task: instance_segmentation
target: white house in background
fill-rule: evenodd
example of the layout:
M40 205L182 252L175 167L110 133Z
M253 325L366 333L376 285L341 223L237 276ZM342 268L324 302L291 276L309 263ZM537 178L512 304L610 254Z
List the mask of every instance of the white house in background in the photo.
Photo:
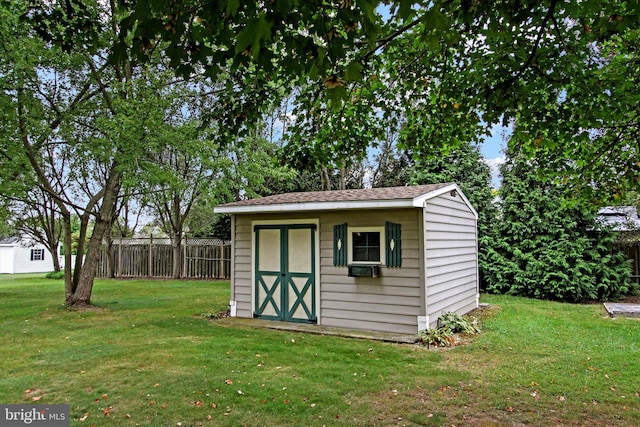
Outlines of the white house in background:
M50 272L54 269L51 255L44 245L37 243L25 238L11 237L12 238L0 239L0 274L31 273Z
M612 227L613 231L623 232L636 231L640 231L640 219L638 216L637 208L633 206L611 206L600 208L598 212L598 218L602 224Z
M632 269L631 280L640 285L640 221L637 208L633 206L615 206L613 207L604 207L598 210L598 218L601 224L611 228L617 235L616 244L626 255L631 262Z
M236 202L216 207L213 212L232 214L231 316L248 318L257 317L278 321L315 323L324 326L334 326L415 335L419 330L436 326L441 313L451 311L463 314L478 306L477 213L455 182L422 186L292 193Z

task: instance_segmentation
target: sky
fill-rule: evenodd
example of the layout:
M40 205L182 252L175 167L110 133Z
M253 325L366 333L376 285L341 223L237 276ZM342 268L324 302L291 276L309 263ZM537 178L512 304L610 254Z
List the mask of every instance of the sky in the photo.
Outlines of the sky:
M503 151L506 145L505 138L509 132L509 128L506 128L501 125L494 125L491 130L491 135L485 138L483 143L480 146L480 151L488 165L490 166L492 174L492 186L495 188L500 188L499 166L503 163L505 158Z

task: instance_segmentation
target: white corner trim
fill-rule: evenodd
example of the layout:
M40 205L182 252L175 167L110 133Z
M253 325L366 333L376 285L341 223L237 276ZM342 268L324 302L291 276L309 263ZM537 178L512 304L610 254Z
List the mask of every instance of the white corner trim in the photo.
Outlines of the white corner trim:
M231 301L229 302L230 316L232 317L236 317L237 309L236 301Z
M418 331L428 329L429 323L429 316L417 316L418 324Z

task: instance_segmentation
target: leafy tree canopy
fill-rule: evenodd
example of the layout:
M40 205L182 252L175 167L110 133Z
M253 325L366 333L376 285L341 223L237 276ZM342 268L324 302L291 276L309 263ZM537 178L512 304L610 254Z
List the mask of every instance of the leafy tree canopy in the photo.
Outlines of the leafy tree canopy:
M619 187L620 191L638 185L637 143L640 124L637 94L640 3L633 1L616 0L530 1L500 0L494 2L427 0L364 0L243 2L235 0L213 2L138 0L120 2L127 7L120 24L118 44L113 59L118 61L131 43L142 57L157 49L161 40L169 45L164 51L177 71L185 76L203 70L212 77L226 70L254 70L274 86L312 83L323 89L334 108L353 100L353 87L370 81L373 75L384 80L394 94L385 100L410 105L422 96L432 96L432 85L440 84L447 90L439 106L451 112L446 117L483 118L485 124L516 121L524 134L519 140L531 151L542 151L560 166L553 169L571 177L579 186L588 183L604 188ZM73 24L77 35L83 31L80 24Z

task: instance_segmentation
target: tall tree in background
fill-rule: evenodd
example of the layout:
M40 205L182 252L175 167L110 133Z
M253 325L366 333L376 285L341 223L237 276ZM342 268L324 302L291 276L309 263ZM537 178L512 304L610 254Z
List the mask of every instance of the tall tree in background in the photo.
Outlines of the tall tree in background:
M373 156L373 164L369 165L371 184L372 187L383 187L404 186L411 182L410 178L411 170L415 163L410 149L401 143L401 121L394 116L392 120L386 119L382 137ZM403 112L396 112L396 114L403 115Z
M332 108L327 93L310 82L306 83L295 97L292 113L293 118L286 134L283 150L287 164L297 170L319 173L320 190L360 188L364 185L364 172L361 167L367 156L369 148L374 147L382 134L383 127L376 107L381 103L377 95L381 85L379 81L373 80L364 85L353 85L348 88L349 101L339 109Z
M612 250L614 237L608 230L599 230L596 225L594 209L579 199L567 198L565 189L538 173L543 166L537 159L530 159L522 153L517 144L509 145L507 161L502 167L503 183L500 190L501 200L501 214L497 233L482 243L490 250L480 254L484 259L488 291L536 298L575 302L590 300L607 300L619 298L635 290L634 286L629 282L630 266L624 254Z
M8 188L14 193L31 190L29 186L38 187L54 200L62 218L64 248L72 248L72 218L80 218L77 254L75 265L71 265L71 251L65 251L65 300L68 307L84 307L89 305L103 238L115 220L123 186L133 185L143 159L149 158L149 150L155 146L156 131L165 120L164 93L167 81L162 79L162 64L158 61L141 65L132 60L112 64L107 61L117 26L119 12L114 3L94 2L31 2L28 10L22 3L2 3L2 32L12 36L3 38L2 53L3 59L3 110L12 112L6 125L10 131L3 143L3 157L12 160L2 164L3 185L12 180L27 183L23 188Z

